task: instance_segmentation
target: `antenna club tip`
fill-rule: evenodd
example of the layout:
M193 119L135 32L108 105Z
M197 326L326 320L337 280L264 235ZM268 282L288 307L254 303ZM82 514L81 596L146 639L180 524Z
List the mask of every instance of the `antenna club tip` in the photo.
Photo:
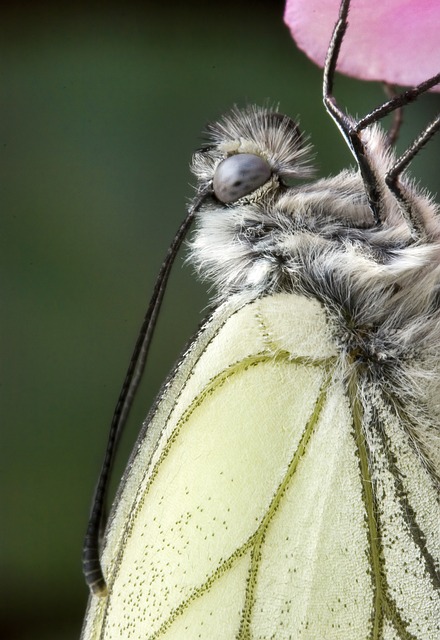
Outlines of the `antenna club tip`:
M103 597L107 596L108 592L107 586L104 580L103 579L95 582L91 584L89 584L90 592L94 595L98 597Z

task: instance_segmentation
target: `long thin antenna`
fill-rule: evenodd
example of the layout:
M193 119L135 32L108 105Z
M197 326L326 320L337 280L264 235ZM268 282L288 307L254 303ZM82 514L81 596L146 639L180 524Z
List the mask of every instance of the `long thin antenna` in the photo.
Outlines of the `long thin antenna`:
M100 561L100 540L104 525L104 516L106 499L111 471L115 456L116 446L128 417L139 384L143 374L147 357L172 266L183 241L186 236L194 218L196 212L200 207L206 194L202 192L191 206L186 217L178 229L170 246L160 269L148 307L135 346L115 409L111 423L105 456L92 502L92 506L84 542L82 564L86 582L94 594L102 596L106 594L107 589Z

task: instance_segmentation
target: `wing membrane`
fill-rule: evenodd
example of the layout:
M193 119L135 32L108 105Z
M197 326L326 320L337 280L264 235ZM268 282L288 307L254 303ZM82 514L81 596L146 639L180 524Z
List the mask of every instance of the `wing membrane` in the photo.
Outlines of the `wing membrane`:
M291 294L279 294L246 303L239 297L220 307L201 331L167 386L144 432L127 473L110 522L103 555L109 592L106 599L91 597L83 639L142 638L268 639L272 638L406 640L434 640L438 630L438 594L435 579L438 557L436 528L437 491L398 418L377 391L368 400L373 409L363 416L355 384L346 385L331 326L322 307L315 301Z

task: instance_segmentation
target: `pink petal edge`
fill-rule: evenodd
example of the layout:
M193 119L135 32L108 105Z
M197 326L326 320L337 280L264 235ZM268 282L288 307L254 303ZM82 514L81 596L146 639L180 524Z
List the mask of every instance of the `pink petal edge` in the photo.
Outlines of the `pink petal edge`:
M440 0L352 0L349 16L349 24L343 43L337 69L344 74L366 80L384 81L394 85L415 86L440 72ZM323 66L330 38L338 16L340 0L287 0L284 19L298 47L319 66ZM440 91L438 84L434 91Z

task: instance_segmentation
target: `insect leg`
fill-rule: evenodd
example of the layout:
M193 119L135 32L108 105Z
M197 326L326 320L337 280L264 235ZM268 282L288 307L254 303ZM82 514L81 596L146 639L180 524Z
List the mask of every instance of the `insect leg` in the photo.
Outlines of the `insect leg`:
M401 206L402 213L415 237L424 238L428 235L425 222L418 207L413 207L405 192L399 180L401 174L420 150L440 128L440 116L437 116L421 133L405 152L399 158L385 176L385 182ZM359 121L356 128L358 132L392 112L400 109L414 100L429 89L440 82L440 73L433 77L415 87L395 96Z
M363 180L367 196L373 215L375 223L379 227L384 218L381 214L382 196L382 186L374 170L374 166L362 140L361 131L393 112L399 112L403 107L417 99L421 95L440 82L440 73L413 88L393 97L372 111L357 122L349 116L339 107L333 94L334 76L341 47L348 24L347 19L351 0L341 0L339 16L332 35L328 50L324 69L323 96L325 107L338 126L357 161ZM426 236L425 224L406 198L398 181L399 176L422 147L434 134L440 127L438 117L427 127L410 147L398 160L385 177L386 184L402 206L402 212L414 236ZM390 136L392 142L396 137L400 124L398 116L393 125Z
M389 147L392 147L397 141L403 121L403 107L400 106L394 111L391 125L387 133L387 142ZM391 99L395 97L397 94L394 86L384 82L383 88L387 98Z
M429 141L440 128L440 114L433 120L427 126L399 158L385 176L385 182L390 190L401 204L403 209L407 214L410 223L419 235L423 237L428 234L424 220L418 208L413 206L406 196L399 179L402 173L424 145Z
M338 105L333 93L334 77L341 46L348 24L347 19L351 0L341 0L338 20L334 28L332 36L327 53L324 69L323 84L323 100L327 111L336 123L355 157L363 179L369 204L372 211L374 222L379 227L381 223L381 189L357 127L358 123L344 112Z
M433 120L427 126L414 141L406 151L401 155L392 168L386 175L386 181L389 188L393 190L392 187L393 183L397 180L399 176L413 159L421 148L429 141L440 128L440 114Z
M333 118L343 134L348 144L351 146L350 139L350 133L355 123L345 112L340 109L333 94L334 77L341 46L348 25L347 20L350 0L342 0L338 20L334 28L332 36L327 53L324 67L323 86L323 98L325 106L328 112Z
M440 72L424 82L393 97L359 120L356 126L356 131L358 132L375 123L395 110L405 106L414 101L422 94L426 92L431 88L440 83Z

